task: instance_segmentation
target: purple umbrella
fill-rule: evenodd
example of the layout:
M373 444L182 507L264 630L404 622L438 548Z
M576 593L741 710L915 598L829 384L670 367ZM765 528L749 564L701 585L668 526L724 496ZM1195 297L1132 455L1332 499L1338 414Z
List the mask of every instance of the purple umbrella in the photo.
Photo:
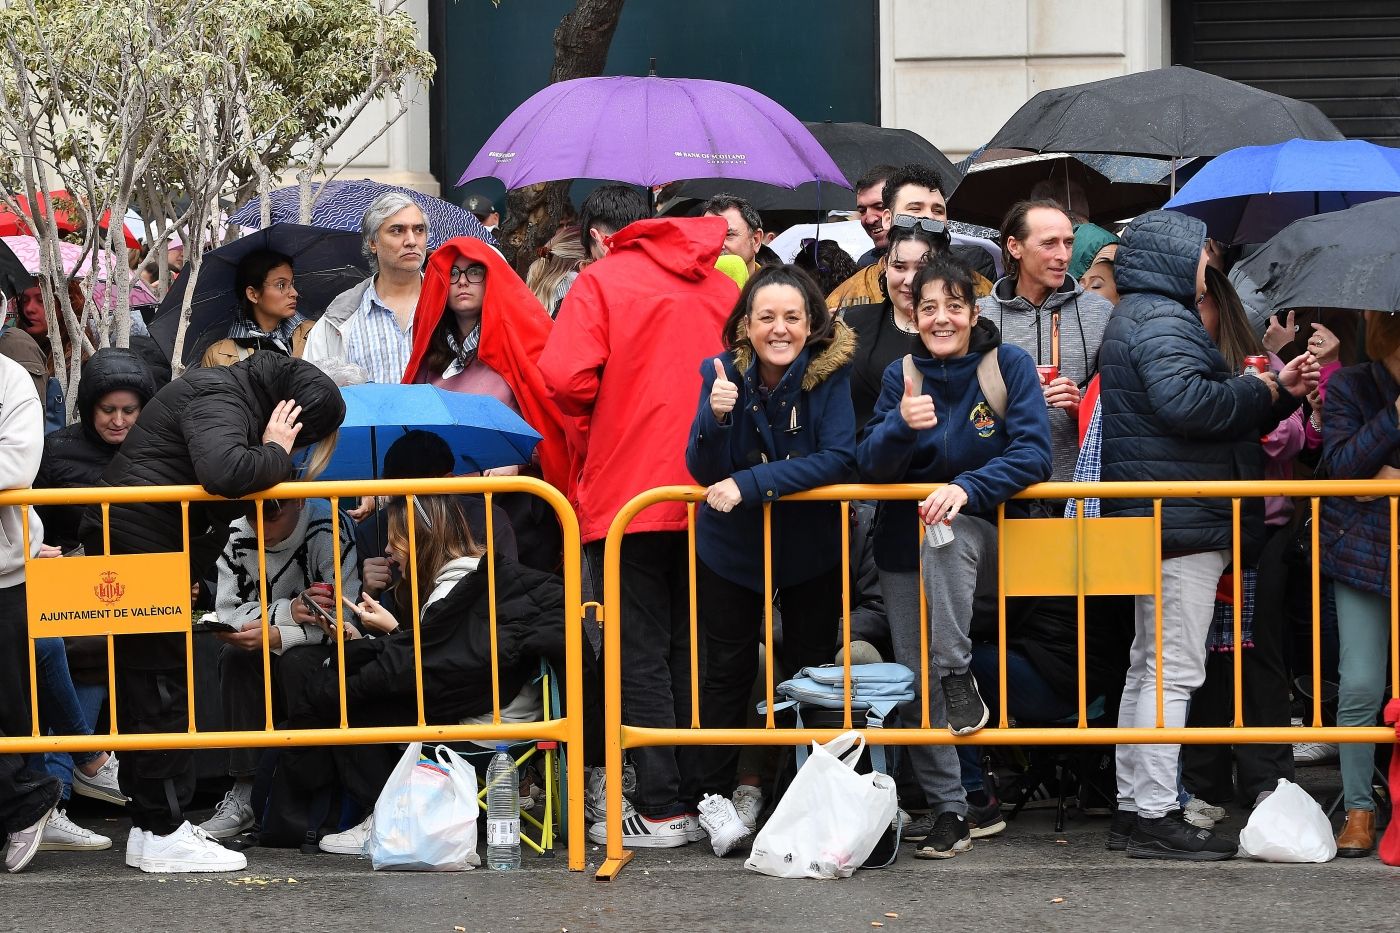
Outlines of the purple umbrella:
M777 103L750 88L712 80L651 77L609 77L583 78L553 84L539 91L513 112L491 136L458 181L459 185L480 177L495 177L509 190L540 182L578 178L609 180L652 186L683 179L706 178L748 179L787 188L818 180L850 188L850 183L801 122Z

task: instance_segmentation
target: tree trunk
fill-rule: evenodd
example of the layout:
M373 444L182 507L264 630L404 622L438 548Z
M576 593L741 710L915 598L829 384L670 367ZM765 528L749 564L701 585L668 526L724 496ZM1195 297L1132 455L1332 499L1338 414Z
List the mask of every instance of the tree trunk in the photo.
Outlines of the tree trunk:
M554 33L553 40L555 55L549 83L600 75L604 69L611 41L616 29L625 0L577 0L573 10L564 16ZM540 250L554 234L563 215L571 182L567 180L534 185L507 192L505 213L496 235L508 260L523 278Z

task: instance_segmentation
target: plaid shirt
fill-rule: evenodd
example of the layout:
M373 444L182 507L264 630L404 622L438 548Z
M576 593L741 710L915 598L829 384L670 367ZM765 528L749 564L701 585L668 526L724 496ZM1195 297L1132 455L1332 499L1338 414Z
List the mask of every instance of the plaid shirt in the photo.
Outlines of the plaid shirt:
M1073 482L1099 482L1101 478L1102 444L1102 412L1100 403L1096 401L1089 425L1081 444L1073 475ZM1100 499L1087 497L1084 501L1084 515L1087 519L1100 517ZM1066 518L1074 518L1077 512L1078 500L1069 500L1065 514Z
M400 383L411 355L413 335L413 322L404 330L400 330L395 314L380 299L372 281L362 296L360 307L350 319L344 331L347 360L364 368L373 383Z

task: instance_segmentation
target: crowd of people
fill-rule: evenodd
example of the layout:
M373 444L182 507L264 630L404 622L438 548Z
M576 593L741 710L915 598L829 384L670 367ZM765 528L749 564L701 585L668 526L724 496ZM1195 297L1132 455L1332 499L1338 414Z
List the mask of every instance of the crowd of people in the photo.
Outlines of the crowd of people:
M361 234L373 274L320 309L299 308L295 259L266 249L247 253L237 271L238 316L178 379L145 345L98 351L85 361L73 425L45 424L48 373L0 339L0 487L199 486L230 500L319 475L334 455L347 384L404 382L496 398L542 436L530 461L484 472L539 477L565 493L580 519L585 598L602 599L604 542L615 516L637 493L666 484L705 487L694 528L698 645L691 646L691 556L687 505L672 501L643 510L622 536L620 621L623 722L672 729L691 721L692 647L698 659L700 725L711 729L753 726L768 609L777 616L774 663L782 676L838 659L845 593L853 612L852 662L888 660L931 675L890 724L917 725L926 698L933 726L969 736L997 716L999 650L1006 653L1008 717L1021 725L1077 721L1079 635L1074 597L1010 598L1005 646L997 646L998 508L1013 517L1151 516L1152 503L1133 499L1055 501L1014 498L1043 480L1254 480L1316 471L1335 478L1400 477L1400 326L1395 315L1286 311L1257 333L1227 275L1231 259L1193 218L1155 210L1110 233L1048 198L1017 202L1000 229L1001 261L949 230L944 179L928 165L879 166L857 182L857 218L876 245L860 258L817 238L788 265L771 252L761 216L742 198L718 195L691 217L654 217L645 196L622 184L597 187L523 278L485 241L458 237L429 252L429 222L414 200L391 191L365 211ZM343 712L351 726L415 723L417 655L428 723L531 722L542 717L538 665L565 659L560 528L532 496L500 494L489 508L479 495L365 499L338 513L322 499L110 505L31 509L27 555L19 508L0 509L0 735L30 735L24 571L29 559L189 550L195 609L211 612L224 729L336 727ZM1312 689L1307 558L1291 501L1246 499L1240 523L1242 566L1233 566L1230 501L1170 498L1162 503L1162 606L1151 596L1089 598L1083 649L1092 723L1155 727L1159 670L1165 726L1231 722L1233 652L1244 652L1244 717L1250 725L1287 726ZM70 793L126 806L126 864L151 873L242 870L248 844L311 840L326 852L362 855L397 748L375 745L230 752L227 795L202 823L190 819L197 774L190 750L0 756L0 820L9 872L46 849L104 849L113 841L67 818ZM1069 763L1082 811L1108 817L1107 846L1141 858L1212 860L1234 856L1236 842L1212 828L1230 802L1252 808L1318 747L1126 745ZM674 847L708 838L718 856L741 849L779 796L792 765L768 749L639 747L629 753L621 827L627 847ZM1389 626L1389 525L1385 502L1330 498L1322 506L1324 674L1339 685L1337 724L1373 725L1383 696ZM106 697L106 638L41 639L35 644L39 727L54 734L93 734L112 701L122 733L183 733L189 725L184 635L150 634L115 638L115 697ZM898 760L904 838L921 858L947 858L1006 828L996 771L972 746L913 745ZM586 626L584 681L589 838L606 842L598 629ZM1347 815L1338 854L1367 855L1376 840L1372 747L1348 744L1340 756ZM434 432L409 431L387 451L382 476L404 479L458 475L459 453ZM846 482L939 484L922 501L785 503L793 493ZM28 294L7 308L6 331L46 339ZM1244 583L1244 639L1233 642L1232 574ZM771 503L771 568L765 568L765 509ZM492 591L499 690L492 689ZM264 685L264 637L273 685Z

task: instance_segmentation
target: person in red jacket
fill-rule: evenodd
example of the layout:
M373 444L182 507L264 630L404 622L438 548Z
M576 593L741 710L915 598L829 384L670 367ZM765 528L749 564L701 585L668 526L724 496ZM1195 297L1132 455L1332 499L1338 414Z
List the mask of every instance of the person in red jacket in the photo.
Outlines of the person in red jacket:
M628 220L625 213L594 222L595 204L631 207L632 219L645 215L645 202L615 185L595 190L580 215L584 232L605 227L595 250L607 253L583 271L564 300L539 364L553 398L565 415L577 420L570 434L578 474L574 492L588 566L600 568L605 536L616 513L635 495L657 486L694 484L684 460L690 424L701 390L700 363L722 352L721 330L739 295L734 282L715 268L728 228L721 217ZM686 506L668 502L643 511L630 525L622 547L621 651L624 719L630 725L672 728L690 716L688 548ZM625 844L630 847L674 847L703 837L694 810L698 794L695 766L684 767L691 749L647 748L632 751L637 786L623 820ZM589 832L595 843L607 841L601 822Z

